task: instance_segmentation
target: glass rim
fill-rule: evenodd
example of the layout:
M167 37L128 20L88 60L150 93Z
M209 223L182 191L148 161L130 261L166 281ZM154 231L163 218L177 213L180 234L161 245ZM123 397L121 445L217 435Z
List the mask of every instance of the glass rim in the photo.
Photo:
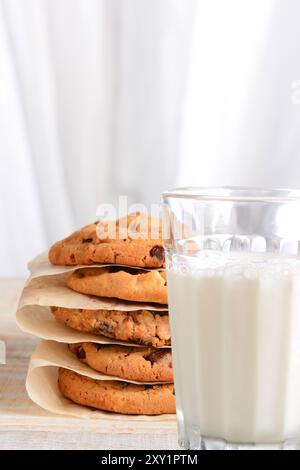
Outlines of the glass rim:
M182 199L192 199L202 201L220 201L243 202L275 202L279 203L294 202L300 202L300 189L280 188L255 187L245 186L193 186L187 187L177 187L164 191L161 195L163 199L175 198Z

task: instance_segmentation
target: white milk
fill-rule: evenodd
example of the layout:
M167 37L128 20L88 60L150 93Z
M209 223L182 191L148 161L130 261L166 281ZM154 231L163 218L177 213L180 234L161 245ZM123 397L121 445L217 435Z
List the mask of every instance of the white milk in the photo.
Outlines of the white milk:
M230 442L249 443L278 443L290 438L300 438L300 261L293 259L258 259L253 255L242 258L238 255L229 260L228 255L213 256L206 252L201 258L173 257L173 266L168 273L169 302L178 412L178 416L184 415L184 424L187 428L200 427L202 437L224 439Z

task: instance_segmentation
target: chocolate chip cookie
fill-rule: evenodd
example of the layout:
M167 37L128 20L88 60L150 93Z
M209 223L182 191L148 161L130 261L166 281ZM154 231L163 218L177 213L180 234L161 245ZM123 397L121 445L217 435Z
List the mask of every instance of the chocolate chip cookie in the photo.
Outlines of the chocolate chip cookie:
M51 248L49 252L49 261L55 265L72 265L111 264L117 264L141 267L163 267L165 261L164 250L162 244L162 235L161 220L138 212L136 212L116 221L111 221L107 222L99 221L86 226L64 239L55 243Z
M55 316L56 320L76 330L89 333L101 335L121 341L127 341L148 346L160 347L170 345L170 333L168 313L146 310L131 311L109 310L94 310L76 309L60 307L51 307L51 311Z
M85 363L93 369L99 372L129 380L144 382L173 382L173 375L171 349L143 348L115 345L104 345L88 342L83 343L70 344L69 348L72 353L76 355L78 359Z
M67 369L59 368L58 379L58 386L62 395L76 403L101 410L125 414L144 415L157 415L169 413L175 413L175 401L174 388L173 384L147 385L139 385L118 381L106 381L96 380L76 373Z
M104 297L115 298L133 301L167 304L167 296L166 275L165 271L160 271L156 270L150 271L144 271L137 269L112 266L110 267L96 268L85 268L74 271L69 277L67 281L68 287L80 293Z

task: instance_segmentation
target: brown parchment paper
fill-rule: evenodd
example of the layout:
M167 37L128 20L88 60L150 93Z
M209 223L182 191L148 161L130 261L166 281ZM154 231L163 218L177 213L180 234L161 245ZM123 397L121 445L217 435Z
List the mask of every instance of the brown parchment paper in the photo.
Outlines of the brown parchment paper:
M63 273L69 273L78 269L83 268L104 267L113 265L112 264L98 264L86 265L64 266L52 265L48 259L48 250L36 256L36 257L29 262L27 266L30 272L30 278L34 278L38 277L45 276L55 275ZM135 267L123 265L114 265L112 266L122 266L140 270L149 271L153 270L164 271L164 268L151 268Z
M118 414L95 410L73 403L61 395L57 385L57 376L58 371L57 362L57 358L46 358L41 353L46 351L42 345L42 350L38 348L33 354L30 361L26 382L26 386L27 392L32 401L44 409L53 413L85 418L95 418L103 421L116 422L122 421L125 425L128 424L128 432L134 432L132 425L135 422L147 422L147 428L151 429L151 423L162 424L170 423L170 431L176 431L176 422L175 415L169 414L157 416L131 416Z
M26 305L18 310L16 314L16 321L20 329L25 332L33 335L45 340L57 341L61 343L93 342L101 344L114 344L129 345L133 347L143 347L143 345L139 345L134 343L115 340L102 336L78 331L67 326L57 321L51 312L49 307L34 305ZM161 346L164 348L168 348L170 346Z
M120 378L116 376L106 375L92 369L87 365L80 361L68 348L67 344L55 342L56 341L48 341L42 340L38 345L31 357L37 367L52 366L62 367L97 380L116 380L138 384L142 382ZM168 382L143 382L151 385L154 384L162 384Z

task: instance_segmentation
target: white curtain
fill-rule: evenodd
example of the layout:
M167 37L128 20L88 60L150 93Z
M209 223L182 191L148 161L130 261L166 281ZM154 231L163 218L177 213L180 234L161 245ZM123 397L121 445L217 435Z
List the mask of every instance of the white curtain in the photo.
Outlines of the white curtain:
M299 131L300 107L292 97L300 77L299 32L300 2L295 0L90 0L0 0L0 209L1 225L0 276L25 275L27 260L56 240L95 218L96 207L101 203L116 203L119 195L127 195L130 202L157 203L161 191L169 186L195 184L208 185L237 184L279 186L300 186Z
M182 131L181 162L178 180L181 185L238 185L280 187L300 187L300 103L299 98L300 80L300 0L228 0L224 2L216 0L199 1L194 31L193 50Z

